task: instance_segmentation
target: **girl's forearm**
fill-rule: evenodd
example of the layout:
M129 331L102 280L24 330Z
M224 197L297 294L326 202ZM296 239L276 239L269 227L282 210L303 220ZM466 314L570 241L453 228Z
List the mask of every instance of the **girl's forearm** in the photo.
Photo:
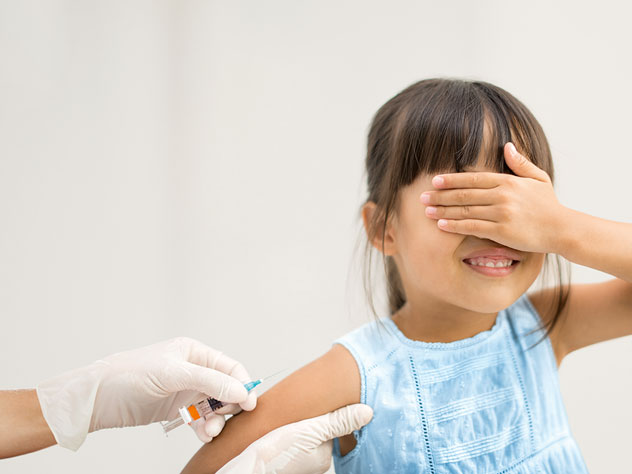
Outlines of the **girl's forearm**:
M574 263L593 268L612 275L632 284L632 224L607 220L567 208L560 226L559 248L555 252Z

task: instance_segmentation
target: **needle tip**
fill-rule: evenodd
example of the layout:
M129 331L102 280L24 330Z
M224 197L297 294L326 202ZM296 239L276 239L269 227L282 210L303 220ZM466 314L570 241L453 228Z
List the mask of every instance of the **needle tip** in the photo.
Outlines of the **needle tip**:
M263 378L260 380L266 380L280 374L290 369L288 368L286 368L281 370Z

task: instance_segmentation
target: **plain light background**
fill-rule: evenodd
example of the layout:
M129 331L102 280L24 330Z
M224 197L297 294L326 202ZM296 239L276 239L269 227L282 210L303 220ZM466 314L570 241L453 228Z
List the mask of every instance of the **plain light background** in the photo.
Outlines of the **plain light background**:
M395 1L385 2L353 1L0 1L0 333L1 389L29 388L46 378L117 351L134 348L179 335L195 337L243 362L255 378L285 368L296 369L329 349L332 340L369 320L353 253L360 223L357 212L364 197L363 162L369 121L380 105L409 84L431 76L487 80L508 90L527 105L542 124L554 154L557 198L568 207L614 221L629 222L631 155L628 146L632 92L630 8L621 2ZM573 433L592 473L624 472L630 468L632 337L593 345L567 356L560 369L561 386ZM179 429L168 438L155 426L93 433L76 454L58 447L0 462L0 472L33 473L178 472L200 445L191 430ZM573 264L572 283L605 281L612 276Z

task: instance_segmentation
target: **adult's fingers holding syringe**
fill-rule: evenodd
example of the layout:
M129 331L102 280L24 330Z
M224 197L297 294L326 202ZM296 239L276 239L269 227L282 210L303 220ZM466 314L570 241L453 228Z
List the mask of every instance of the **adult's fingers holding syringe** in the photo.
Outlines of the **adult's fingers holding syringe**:
M229 407L221 401L209 397L189 406L184 406L179 409L180 418L171 421L162 423L163 430L166 434L173 429L185 423L191 425L194 421L216 413L220 416L220 410L225 409L224 413L233 411L235 409ZM245 383L244 387L249 392L269 378L275 376L284 371L280 371L270 376ZM244 402L239 405L244 409ZM256 397L254 401L256 405Z
M225 424L225 417L222 415L210 414L191 423L190 425L200 440L205 443L209 442L221 432Z

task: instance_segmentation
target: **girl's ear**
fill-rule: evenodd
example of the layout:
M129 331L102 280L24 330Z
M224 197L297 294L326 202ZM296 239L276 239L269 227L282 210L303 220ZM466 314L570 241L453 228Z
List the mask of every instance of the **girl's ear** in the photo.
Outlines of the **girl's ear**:
M382 246L383 223L378 223L375 234L370 243L380 252L384 251L384 255L391 256L396 254L395 235L391 218L389 221L384 236L383 249ZM364 227L368 237L371 235L370 229L371 227L371 223L377 211L377 205L371 201L367 201L362 208L362 216Z

